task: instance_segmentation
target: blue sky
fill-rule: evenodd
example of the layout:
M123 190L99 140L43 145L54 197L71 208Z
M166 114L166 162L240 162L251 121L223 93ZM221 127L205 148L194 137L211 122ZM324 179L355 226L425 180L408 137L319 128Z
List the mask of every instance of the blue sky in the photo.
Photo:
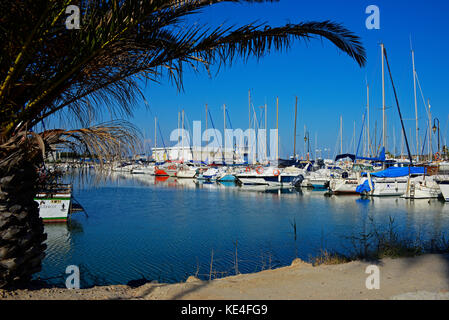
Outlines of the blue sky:
M165 144L169 145L169 134L177 125L178 110L184 109L192 127L192 120L205 120L205 103L209 106L216 128L222 130L222 105L226 104L234 127L248 128L248 90L251 90L254 106L268 105L268 127L276 128L276 97L279 97L279 117L281 144L281 158L293 154L293 136L295 95L299 97L299 108L297 124L297 153L303 154L304 124L309 129L313 149L316 135L318 149L331 149L330 156L334 155L339 129L339 116L343 117L343 152L353 152L351 145L355 120L357 140L360 133L362 117L366 106L366 81L370 84L371 135L377 120L377 138L379 142L382 124L381 71L380 42L385 43L404 119L414 119L413 83L410 36L413 42L416 68L425 99L430 99L432 116L439 118L442 138L447 139L449 84L449 43L447 33L449 25L449 2L444 0L416 1L346 0L306 1L282 0L276 3L250 4L220 4L211 7L191 19L214 25L223 23L240 25L257 20L275 26L296 22L330 20L341 23L360 37L367 51L367 65L362 69L345 54L339 52L329 41L316 39L308 43L297 41L288 52L273 53L259 61L251 59L245 64L240 60L231 67L222 68L218 75L209 78L206 72L196 74L188 69L184 75L184 91L180 92L164 77L161 84L150 83L143 91L150 106L149 110L143 107L137 109L131 121L144 131L146 138L152 141L154 134L154 114L158 117ZM396 149L400 149L400 123L389 79L386 73L386 94L388 137L388 147L393 148L393 126L396 136ZM380 8L380 30L369 30L365 27L366 7L373 4ZM422 99L418 90L418 109L422 134L424 133L426 116ZM415 149L415 121L405 120L407 135L412 129L412 135L409 139ZM162 142L158 133L158 146Z

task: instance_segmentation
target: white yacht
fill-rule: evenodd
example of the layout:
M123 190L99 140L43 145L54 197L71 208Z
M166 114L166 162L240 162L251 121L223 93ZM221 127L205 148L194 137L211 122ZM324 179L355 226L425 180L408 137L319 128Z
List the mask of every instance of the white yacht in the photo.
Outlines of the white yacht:
M155 166L153 165L150 165L146 166L137 166L132 168L131 171L132 174L145 174L154 175L155 173Z
M280 176L282 172L281 169L274 167L265 167L259 166L255 168L246 167L245 171L240 173L236 174L237 179L244 185L281 185L281 178Z
M425 175L417 177L408 179L408 184L405 193L400 197L404 198L417 199L421 199L438 198L441 194L440 186L438 184L435 180L434 176L423 176Z
M367 177L363 178L360 185L356 189L357 193L366 194L373 196L401 196L407 192L407 188L409 184L409 178L412 178L420 176L422 177L426 172L426 168L422 167L391 167L381 171L369 173L367 173Z

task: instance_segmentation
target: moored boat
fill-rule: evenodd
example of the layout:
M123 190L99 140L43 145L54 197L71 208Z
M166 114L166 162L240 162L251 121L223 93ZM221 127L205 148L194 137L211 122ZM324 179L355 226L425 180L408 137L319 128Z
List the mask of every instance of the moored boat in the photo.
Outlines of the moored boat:
M406 191L401 197L403 198L416 199L423 199L438 198L441 193L439 186L434 179L434 176L421 176L423 177L409 178L409 179Z
M273 167L265 167L259 166L255 168L247 167L245 168L245 172L240 173L236 175L237 179L244 185L280 185L281 183L280 177L281 171L279 168Z
M185 166L181 166L183 167L180 167L176 174L176 177L179 178L193 178L195 177L197 173L197 169L193 167Z
M356 193L367 194L373 196L401 196L406 193L410 176L411 178L424 175L426 172L426 167L390 167L390 168L377 172L367 173L367 177L362 179L361 184L357 186Z
M39 205L39 215L41 219L42 217L44 223L65 222L68 220L72 205L72 186L68 184L59 184L57 185L53 185L42 191L38 193L34 199Z

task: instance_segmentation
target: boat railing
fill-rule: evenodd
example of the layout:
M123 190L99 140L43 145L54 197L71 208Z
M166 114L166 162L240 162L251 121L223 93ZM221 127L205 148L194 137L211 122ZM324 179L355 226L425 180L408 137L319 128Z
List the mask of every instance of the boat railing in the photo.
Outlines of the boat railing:
M72 185L70 184L49 184L51 185L46 185L43 189L39 190L38 193L51 194L71 193L72 191Z

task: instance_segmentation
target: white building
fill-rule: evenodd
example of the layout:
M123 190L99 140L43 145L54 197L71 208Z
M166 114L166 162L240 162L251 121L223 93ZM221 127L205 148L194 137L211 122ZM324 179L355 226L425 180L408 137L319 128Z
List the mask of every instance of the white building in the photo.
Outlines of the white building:
M162 147L152 148L152 159L157 162L161 162L169 160L176 161L192 161L198 162L202 161L206 163L210 163L215 162L219 163L223 162L230 163L242 163L246 162L247 156L247 148L245 147L234 150L231 148L224 149L220 148L213 149L213 148L208 149L204 147L188 147L170 147L164 148Z

